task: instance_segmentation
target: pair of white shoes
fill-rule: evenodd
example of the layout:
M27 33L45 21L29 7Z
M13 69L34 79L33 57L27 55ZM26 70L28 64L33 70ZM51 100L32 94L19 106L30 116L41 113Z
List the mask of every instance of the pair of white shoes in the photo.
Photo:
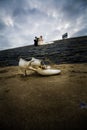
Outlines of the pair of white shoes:
M26 61L25 59L21 58L19 60L19 66L22 71L24 75L27 75L27 70L29 70L29 69L34 71L41 75L51 75L60 74L61 72L61 70L57 69L51 68L51 66L48 66L44 64L42 64L42 60L38 59L37 59L33 57L30 61Z
M34 58L33 56L32 59L29 61L26 60L22 58L19 59L19 61L18 65L21 71L22 70L24 74L25 75L26 75L26 71L30 69L36 71L39 69L45 69L50 68L44 64L42 64L42 60Z

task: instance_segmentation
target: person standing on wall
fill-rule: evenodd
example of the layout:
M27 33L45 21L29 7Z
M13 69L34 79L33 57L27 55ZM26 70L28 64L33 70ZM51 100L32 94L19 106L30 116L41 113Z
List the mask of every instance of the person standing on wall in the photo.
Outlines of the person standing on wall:
M36 36L34 40L34 45L37 46L38 46L38 38Z
M41 35L38 40L38 45L43 45L43 37Z

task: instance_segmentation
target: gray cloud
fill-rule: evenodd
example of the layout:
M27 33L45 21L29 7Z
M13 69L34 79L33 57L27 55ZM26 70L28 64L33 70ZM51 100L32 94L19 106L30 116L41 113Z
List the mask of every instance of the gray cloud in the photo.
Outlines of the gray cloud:
M4 35L0 35L0 50L6 49L6 47L9 48L11 47L9 43L9 42L8 38L3 36Z
M34 35L35 36L43 35L45 41L49 41L63 38L61 37L63 33L67 32L69 33L69 37L78 36L87 35L87 20L86 16L87 12L87 0L60 0L49 0L51 1L43 0L45 1L39 0L30 0L32 1L26 0L0 0L0 49L6 49L20 46L33 44Z
M77 30L79 31L73 34L75 35L72 35L73 37L82 36L83 33L83 37L85 35L87 35L87 28L84 27L83 29L79 30Z
M1 30L5 29L5 25L1 20L0 22L0 30Z

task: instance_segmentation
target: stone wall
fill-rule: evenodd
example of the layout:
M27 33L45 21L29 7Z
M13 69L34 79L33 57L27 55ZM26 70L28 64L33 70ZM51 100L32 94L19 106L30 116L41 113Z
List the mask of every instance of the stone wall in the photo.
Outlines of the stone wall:
M33 57L41 59L47 60L47 59L53 63L59 64L66 63L87 63L87 36L83 36L85 37L69 38L70 39L57 40L53 42L55 43L39 46L35 46L33 45L27 46L11 49L0 51L0 66L11 66L18 65L19 57L21 57L27 60L29 60Z

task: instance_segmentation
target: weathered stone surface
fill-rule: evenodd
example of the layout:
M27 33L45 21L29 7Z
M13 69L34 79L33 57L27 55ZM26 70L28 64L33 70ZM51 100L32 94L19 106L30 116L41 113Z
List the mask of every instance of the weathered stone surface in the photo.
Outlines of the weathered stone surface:
M18 65L19 56L20 57L27 59L25 60L30 60L32 56L33 57L34 57L42 59L47 59L52 60L50 61L57 64L64 63L83 63L81 62L87 63L87 36L85 36L83 37L71 38L67 39L54 41L54 43L52 44L45 45L41 46L37 46L37 47L33 45L27 46L11 49L0 51L0 66L7 66Z

